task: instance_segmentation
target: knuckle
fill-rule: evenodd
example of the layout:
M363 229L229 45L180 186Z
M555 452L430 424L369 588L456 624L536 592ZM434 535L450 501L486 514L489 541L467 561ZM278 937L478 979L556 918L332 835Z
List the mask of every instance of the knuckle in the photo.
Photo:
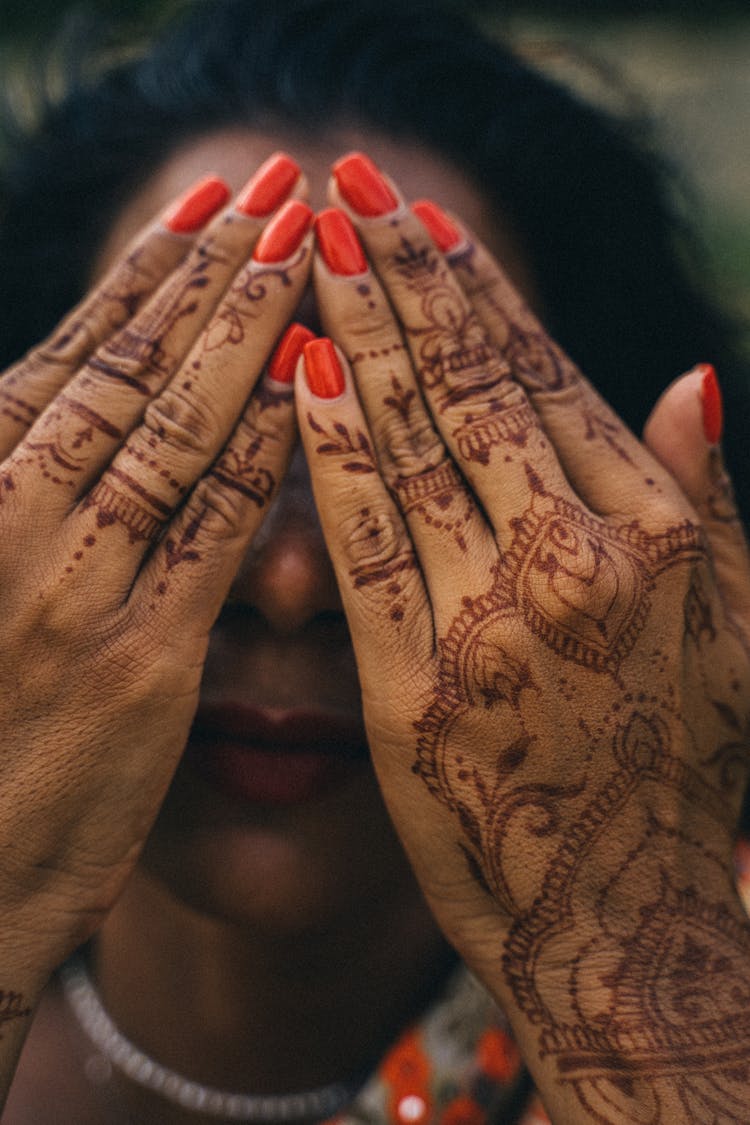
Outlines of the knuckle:
M143 426L149 444L167 445L178 451L204 454L214 443L219 430L218 419L206 401L187 396L174 386L170 386L160 395L150 402L144 413Z
M390 486L400 480L407 479L421 474L444 461L447 456L442 442L426 414L407 426L400 418L392 418L385 424L378 436L378 454L384 479Z
M197 482L185 513L194 540L207 537L212 540L233 539L240 535L246 520L249 506L247 502L252 486L250 478L246 484L238 478L231 478L219 472L213 471ZM259 497L258 507L265 502L260 484L255 489Z
M369 361L380 360L384 356L403 349L403 343L392 314L385 304L378 301L374 310L366 308L354 312L347 319L344 332L347 343L348 359L355 366Z
M387 510L364 507L342 521L340 534L342 548L348 561L355 587L360 588L389 578L403 570L411 569L415 566L413 552L409 546L400 520L395 513Z

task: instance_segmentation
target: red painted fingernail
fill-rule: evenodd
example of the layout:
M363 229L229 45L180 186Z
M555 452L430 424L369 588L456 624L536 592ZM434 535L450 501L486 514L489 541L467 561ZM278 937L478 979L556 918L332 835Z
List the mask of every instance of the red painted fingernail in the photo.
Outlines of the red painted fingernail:
M275 263L288 259L298 246L312 225L314 218L314 213L307 205L297 200L289 200L265 228L256 245L252 256L255 261L261 263Z
M324 337L314 339L304 345L304 361L308 385L313 394L322 398L336 398L345 390L345 377L337 353L331 340Z
M463 236L453 222L437 204L427 199L414 202L411 207L412 212L417 216L426 228L434 243L442 253L446 253L456 248L463 240Z
M280 152L267 159L241 191L235 202L235 208L242 213L252 217L264 217L270 214L287 198L300 176L300 166L285 153Z
M354 152L343 157L331 167L340 192L346 201L356 213L364 217L375 217L384 215L395 210L399 206L399 201L371 159L362 153Z
M723 407L722 396L715 369L711 364L701 364L698 369L702 372L701 399L704 432L707 442L711 445L717 445L721 440L723 429Z
M347 215L339 209L331 208L321 212L316 216L315 227L317 244L326 265L335 275L350 276L365 273L368 268L368 263L354 227Z
M278 344L268 365L268 376L277 382L289 384L293 382L298 360L303 351L305 344L315 339L315 334L302 324L293 323L284 334Z
M172 206L165 214L162 221L167 228L175 233L192 233L198 230L222 207L229 201L231 191L223 180L215 176L208 176L190 187Z

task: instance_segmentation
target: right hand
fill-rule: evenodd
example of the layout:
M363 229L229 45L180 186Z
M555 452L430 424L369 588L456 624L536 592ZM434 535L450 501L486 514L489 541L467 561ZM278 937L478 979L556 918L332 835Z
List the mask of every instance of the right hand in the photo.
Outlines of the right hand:
M245 550L257 530L288 462L295 435L291 389L261 377L269 355L299 301L309 274L312 234L305 234L285 262L260 262L250 257L266 222L227 208L194 241L158 222L144 232L92 293L45 342L0 379L0 883L0 961L47 974L98 927L127 880L176 768L196 706L208 635Z

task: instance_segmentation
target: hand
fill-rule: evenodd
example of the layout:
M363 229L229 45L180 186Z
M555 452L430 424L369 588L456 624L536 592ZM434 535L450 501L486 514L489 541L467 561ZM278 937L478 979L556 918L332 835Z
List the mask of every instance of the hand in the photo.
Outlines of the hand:
M146 231L81 306L47 340L0 381L0 597L3 643L0 659L0 818L3 987L19 987L9 974L49 970L98 927L129 875L174 772L194 712L208 636L248 542L257 530L286 467L295 436L291 388L261 375L274 344L287 324L309 277L312 213L302 202L289 202L268 224L246 212L250 196L220 213L196 239L183 232L186 203ZM225 203L228 193L219 182L213 193Z
M555 1121L703 1120L718 1085L724 1121L736 1121L749 1092L737 1061L750 1058L750 932L733 886L730 853L748 770L747 721L750 704L747 601L729 618L699 515L668 473L625 427L545 333L484 248L459 228L446 261L390 183L351 157L339 163L331 200L354 218L367 260L341 213L320 218L315 280L324 325L340 347L341 379L323 343L306 349L306 382L298 381L298 414L321 518L345 603L361 677L368 735L386 801L437 919L451 941L507 1009ZM726 542L739 589L750 587L746 549L735 525Z

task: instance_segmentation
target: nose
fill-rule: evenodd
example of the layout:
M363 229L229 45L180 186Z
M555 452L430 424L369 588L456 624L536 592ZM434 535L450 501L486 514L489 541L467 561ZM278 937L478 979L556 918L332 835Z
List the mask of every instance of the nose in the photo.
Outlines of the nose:
M262 616L270 629L278 634L287 635L300 631L317 618L343 614L339 592L314 503L308 472L302 449L298 446L278 495L248 550L231 588L230 598L253 609Z

